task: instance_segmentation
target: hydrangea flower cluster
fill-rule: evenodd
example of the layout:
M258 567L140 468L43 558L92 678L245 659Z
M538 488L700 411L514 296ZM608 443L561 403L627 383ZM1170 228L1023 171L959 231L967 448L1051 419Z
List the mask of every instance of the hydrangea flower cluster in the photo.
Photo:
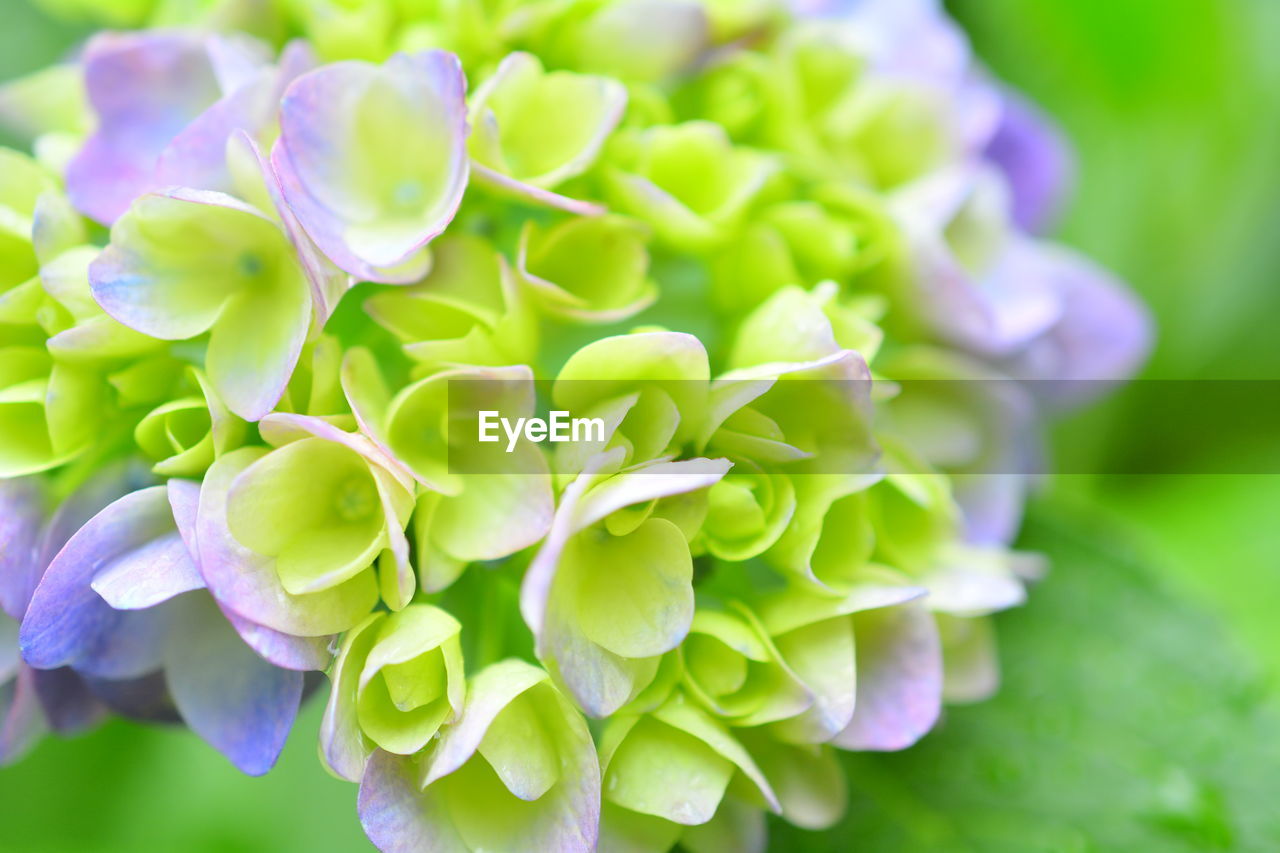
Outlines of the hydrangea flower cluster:
M34 155L0 151L0 761L15 760L41 731L76 732L108 714L184 724L249 775L270 770L310 689L328 693L318 744L326 767L359 786L359 820L380 850L750 850L763 848L766 811L802 827L825 828L841 816L845 792L835 750L901 750L935 726L944 702L985 698L998 682L991 614L1021 602L1037 560L1011 550L1028 481L1006 465L1026 450L1023 410L1049 402L1019 388L975 402L895 393L894 379L1121 379L1138 366L1147 343L1146 316L1119 284L1082 257L1035 237L1059 206L1070 167L1064 144L1036 109L986 76L957 29L930 0L781 3L776 0L212 0L200 4L63 0L58 5L129 29L94 35L73 60L0 89L0 119L32 139ZM510 472L473 473L450 464L450 382L491 379L508 411L532 411L532 379L550 379L558 407L601 417L608 435L591 446L522 446ZM979 473L996 457L1004 476Z

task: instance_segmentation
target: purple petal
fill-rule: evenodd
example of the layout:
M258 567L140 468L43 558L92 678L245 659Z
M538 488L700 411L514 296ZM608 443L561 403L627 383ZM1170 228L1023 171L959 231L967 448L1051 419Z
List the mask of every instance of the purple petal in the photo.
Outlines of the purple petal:
M988 144L984 153L986 158L997 165L1005 175L1012 192L1012 212L1014 220L1021 229L1037 234L1045 230L1061 211L1074 169L1071 152L1061 132L1051 119L1028 100L1009 90L1003 90L1002 94L1001 116L993 137Z
M19 623L0 612L0 684L15 677L21 666L21 656L19 652L18 641Z
M982 339L968 343L981 352L1003 353L1034 338L1053 326L1061 318L1062 302L1054 288L1044 279L1035 274L1038 266L1031 249L1025 242L1015 239L990 271L973 281L973 287L986 315L986 326Z
M1010 373L1020 378L1062 381L1038 383L1048 387L1056 401L1069 404L1083 402L1093 394L1103 392L1107 382L1123 381L1137 372L1150 350L1153 326L1150 316L1139 300L1114 276L1080 255L1065 248L1040 244L1036 246L1043 274L1057 291L1063 305L1062 316L1053 328L1007 362Z
M370 841L383 853L439 853L468 849L453 824L443 797L423 797L415 779L415 766L410 760L378 750L370 758L360 785L358 807L361 824Z
M194 563L194 527L199 488L193 481L174 479L167 484L164 496L174 523L174 530L155 539L130 554L128 559L115 561L98 572L91 582L92 588L115 609L131 610L148 608L188 591L204 588L204 582Z
M834 743L846 749L865 750L897 750L911 745L932 728L941 711L942 663L939 636L932 614L919 605L908 604L861 613L854 618L856 645L857 679L854 714L848 726L834 738Z
M914 305L938 337L974 352L999 357L1016 351L1051 328L1062 317L1062 300L1045 267L1042 251L1033 242L1009 231L1005 218L1006 190L991 170L956 168L943 170L918 181L896 194L890 203L909 243L916 291ZM983 233L978 239L980 259L964 262L949 241L948 230L962 217L974 220L969 230Z
M1010 545L1020 529L1028 492L1032 484L1030 477L1016 473L977 474L955 474L953 482L955 497L963 516L966 541L980 545Z
M878 70L943 82L955 80L965 72L971 61L971 48L961 28L946 15L939 0L791 0L791 6L802 14L841 19L850 25L851 36L863 45Z
M264 69L242 87L219 100L193 120L165 148L159 155L151 185L155 187L183 186L232 193L235 189L227 163L227 142L236 131L243 130L255 135L263 130L273 118L280 91L276 86L276 72Z
M152 188L152 173L159 153L184 127L222 94L203 38L195 34L170 32L148 33L102 33L91 39L84 52L83 61L88 98L98 118L98 127L67 168L67 190L75 206L91 218L110 225L140 195Z
M167 496L176 527L188 551L195 560L197 555L195 537L195 527L197 518L200 488L199 482L175 478L167 481Z
M286 46L278 68L258 68L235 89L208 108L181 131L159 155L153 183L156 187L181 186L234 193L235 187L227 162L227 142L238 132L245 132L252 138L260 138L271 130L275 122L279 103L285 89L296 77L315 66L316 60L306 42L296 41Z
M467 181L465 81L458 58L441 50L407 55L398 53L380 67L358 62L334 63L300 77L288 88L281 106L281 135L271 157L289 206L315 243L338 266L360 279L402 284L422 277L427 261L421 250L452 221ZM394 135L386 150L373 150L370 141ZM366 126L375 118L386 125L380 133ZM416 163L395 151L413 150L418 156ZM421 171L423 157L434 164L429 172ZM368 108L367 99L376 99L376 110Z
M34 691L33 671L23 668L15 679L0 684L0 767L15 761L28 750L45 730L46 724Z
M250 775L263 775L275 764L295 718L301 697L303 675L268 664L243 643L213 602L205 598L186 599L179 642L169 642L165 657L166 679L175 704L184 721L197 734L225 755L238 769Z
M333 657L329 648L334 636L306 637L292 636L253 622L224 607L223 613L244 642L266 661L284 669L299 671L325 671Z
M39 542L45 497L39 478L24 478L0 482L0 609L16 620L20 620L44 567L40 561Z
M181 723L182 721L171 701L163 671L157 671L137 678L114 680L91 678L85 680L86 688L92 697L104 704L113 712L134 720L146 722Z
M218 83L221 92L225 94L241 87L269 62L272 54L270 46L254 37L241 33L210 35L205 42L213 74Z
M105 710L88 679L70 668L65 667L51 670L33 670L35 690L46 718L52 730L61 735L75 734L87 730L104 717Z
M95 515L117 499L147 484L151 479L149 473L139 467L131 467L123 463L108 465L76 491L58 507L42 532L40 546L40 562L42 572L73 535L77 531Z
M194 524L195 503L198 499L198 486L191 481L170 480L163 497L175 521L174 529L146 543L129 554L104 566L93 578L90 585L109 605L118 610L135 610L148 608L188 591L203 588L204 583L195 566L190 538ZM178 527L176 519L180 513L184 529Z
M71 538L52 562L34 593L19 634L24 657L31 665L45 670L72 664L86 673L109 678L136 677L157 668L168 623L163 608L123 613L114 609L93 590L91 583L99 573L138 562L160 566L175 558L171 548L155 543L168 537L182 550L178 559L189 559L173 526L173 519L164 488L155 487L128 494L95 516Z
M169 600L185 592L203 588L205 583L197 571L181 538L176 531L143 545L122 559L109 564L89 584L110 606L118 610L143 610Z

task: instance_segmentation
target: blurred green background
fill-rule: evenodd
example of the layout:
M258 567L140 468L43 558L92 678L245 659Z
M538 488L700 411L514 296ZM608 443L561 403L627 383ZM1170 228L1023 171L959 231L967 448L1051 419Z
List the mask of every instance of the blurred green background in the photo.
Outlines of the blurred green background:
M907 753L850 757L851 813L839 827L820 835L774 827L774 849L899 851L1280 850L1280 523L1280 477L1267 475L1061 477L1035 502L1022 544L1051 554L1054 569L1024 608L999 617L1004 686L994 701L950 710L940 728ZM1079 152L1078 189L1060 236L1121 274L1144 296L1158 320L1159 337L1147 378L1280 378L1280 2L1261 0L954 0L949 4L992 69L1058 117ZM368 849L354 816L354 787L328 778L314 757L319 706L312 702L297 727L279 767L264 779L246 779L193 736L117 722L72 742L47 739L20 765L0 771L0 851L358 851ZM6 0L0 36L0 80L60 57L83 33L44 18L23 0ZM1056 441L1119 461L1151 440L1151 419L1132 417L1141 396L1128 395L1063 425ZM1188 453L1240 462L1274 451L1280 430L1224 424L1224 413L1207 410L1168 427Z

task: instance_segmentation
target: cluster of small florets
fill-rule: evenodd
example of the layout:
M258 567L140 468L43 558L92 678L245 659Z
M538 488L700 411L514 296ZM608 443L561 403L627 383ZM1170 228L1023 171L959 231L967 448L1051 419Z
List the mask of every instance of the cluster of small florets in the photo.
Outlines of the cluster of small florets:
M774 0L219 0L198 4L60 0L64 11L117 16L71 60L0 89L0 119L32 140L31 154L0 150L0 762L15 758L42 730L77 731L108 713L182 722L248 774L273 766L315 670L329 675L319 754L334 774L360 784L359 817L382 850L744 850L762 847L766 811L806 828L831 825L845 807L836 751L908 747L937 723L943 702L981 699L997 685L991 613L1020 603L1034 560L1011 551L1027 480L1015 473L1014 403L895 395L894 379L1122 378L1142 356L1143 314L1105 272L1033 236L1057 207L1069 160L1036 110L986 77L955 27L927 0L782 5ZM450 383L491 382L486 408L530 415L534 379L550 379L555 407L602 424L594 442L515 446L510 471L458 468ZM998 457L1003 476L980 475Z

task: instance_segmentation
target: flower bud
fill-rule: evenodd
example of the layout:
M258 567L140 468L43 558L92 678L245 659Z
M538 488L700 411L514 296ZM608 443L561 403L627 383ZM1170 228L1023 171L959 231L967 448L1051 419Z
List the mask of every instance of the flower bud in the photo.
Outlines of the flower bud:
M376 613L347 633L331 674L332 687L321 732L321 752L333 773L358 782L369 754L376 748L400 755L412 755L428 745L443 725L452 722L462 710L466 687L459 636L462 626L449 614L430 605L412 604L396 614Z

